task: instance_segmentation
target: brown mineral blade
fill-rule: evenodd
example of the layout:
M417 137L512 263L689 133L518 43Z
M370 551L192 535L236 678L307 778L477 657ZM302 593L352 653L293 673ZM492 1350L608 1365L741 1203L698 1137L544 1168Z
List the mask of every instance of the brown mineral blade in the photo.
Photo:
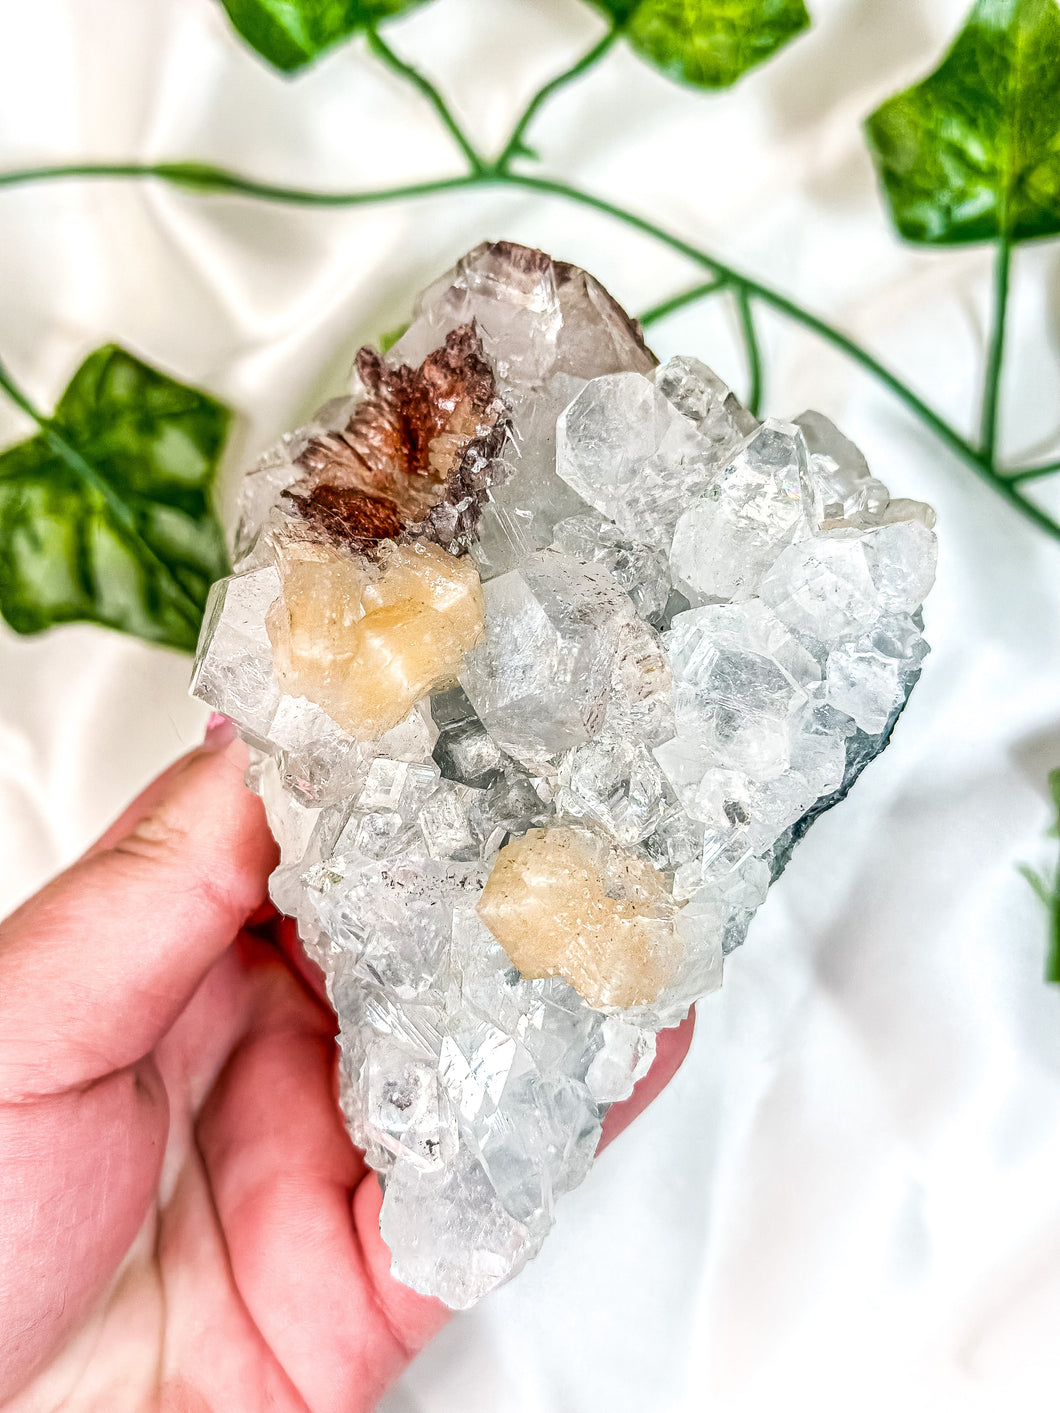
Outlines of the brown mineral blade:
M362 348L355 363L365 393L345 428L311 439L299 458L304 477L286 492L308 525L329 541L369 553L382 541L411 533L442 544L467 544L489 484L500 474L496 460L505 435L505 410L473 324L466 324L450 332L441 347L431 352L419 367L390 367L375 350Z

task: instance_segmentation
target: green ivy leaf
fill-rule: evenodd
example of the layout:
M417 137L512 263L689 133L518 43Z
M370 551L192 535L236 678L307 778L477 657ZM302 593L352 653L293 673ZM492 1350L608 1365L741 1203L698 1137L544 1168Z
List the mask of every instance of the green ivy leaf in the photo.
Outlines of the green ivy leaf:
M1060 9L1055 0L977 0L952 48L934 74L884 103L867 121L866 130L898 231L909 240L928 243L961 243L1006 237L1013 242L1060 233Z
M811 21L802 0L595 0L620 25L633 50L672 78L698 87L711 89L729 86L751 68L766 59L808 26Z
M425 0L221 0L232 24L252 48L277 68L285 72L295 71L310 63L329 48L358 31L418 5Z
M228 570L223 538L208 498L231 414L222 404L169 378L114 345L93 352L75 373L51 418L38 434L0 454L0 611L17 633L31 634L63 621L87 620L185 650L194 648L210 583Z

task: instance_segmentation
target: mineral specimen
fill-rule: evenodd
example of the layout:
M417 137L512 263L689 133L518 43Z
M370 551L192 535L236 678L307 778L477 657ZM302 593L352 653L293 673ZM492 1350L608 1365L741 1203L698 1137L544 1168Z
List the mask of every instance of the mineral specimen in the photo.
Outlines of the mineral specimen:
M246 478L232 576L214 587L195 668L195 694L239 723L282 855L271 886L278 907L297 916L306 951L322 966L339 1022L341 1101L351 1134L385 1181L381 1223L399 1279L464 1308L518 1270L542 1245L559 1196L586 1176L608 1105L627 1096L653 1058L656 1034L721 982L722 965L810 821L839 799L887 740L926 655L919 609L934 577L933 513L924 505L891 499L855 447L818 413L758 424L711 371L691 357L656 366L636 327L588 274L503 242L475 249L422 297L414 323L386 357L362 350L354 388L268 454Z

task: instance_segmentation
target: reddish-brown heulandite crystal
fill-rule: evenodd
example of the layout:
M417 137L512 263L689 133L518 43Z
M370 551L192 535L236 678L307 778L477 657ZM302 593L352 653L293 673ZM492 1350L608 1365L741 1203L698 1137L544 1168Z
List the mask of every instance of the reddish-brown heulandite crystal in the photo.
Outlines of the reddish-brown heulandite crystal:
M429 355L420 367L389 367L378 353L366 347L357 354L356 369L366 393L344 429L311 439L298 460L305 477L287 491L306 523L324 537L368 554L380 541L405 535L428 539L451 549L465 549L493 478L506 429L505 409L473 324L465 324L451 331L440 348Z

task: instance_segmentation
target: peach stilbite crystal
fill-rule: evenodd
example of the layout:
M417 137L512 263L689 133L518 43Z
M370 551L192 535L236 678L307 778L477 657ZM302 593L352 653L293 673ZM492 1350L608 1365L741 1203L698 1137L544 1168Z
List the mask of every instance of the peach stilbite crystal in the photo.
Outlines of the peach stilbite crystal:
M289 547L281 595L268 611L267 627L274 654L275 673L283 691L317 702L344 730L363 739L376 738L402 721L419 700L452 680L484 629L484 610L481 583L473 562L424 541L409 545L389 544L374 562L322 544L305 542Z
M617 849L584 828L533 829L508 843L499 853L477 907L479 915L525 978L564 977L592 1007L627 1007L654 1002L673 978L679 957L673 930L674 903L663 875L648 862Z

